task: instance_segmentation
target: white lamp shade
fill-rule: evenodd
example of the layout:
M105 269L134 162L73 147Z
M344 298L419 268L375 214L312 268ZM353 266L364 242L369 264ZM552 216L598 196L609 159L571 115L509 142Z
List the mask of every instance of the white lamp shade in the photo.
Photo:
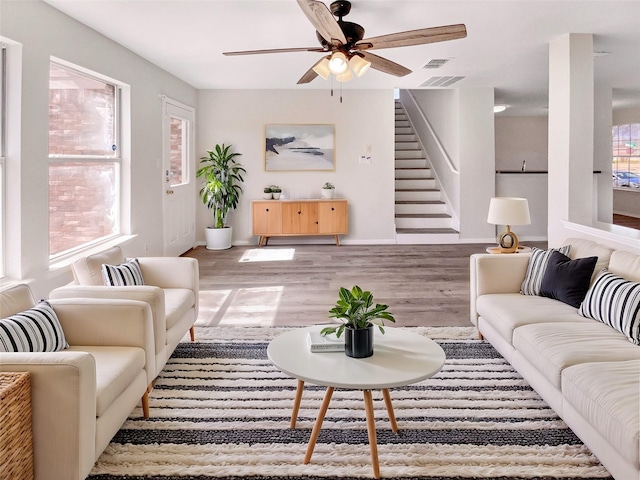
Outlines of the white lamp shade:
M488 217L487 222L496 225L527 225L531 223L529 211L528 202L526 198L512 197L493 197L490 202Z
M371 63L358 55L353 55L349 61L349 66L358 77L361 77L370 67Z
M335 52L331 55L331 59L329 61L329 70L336 75L342 73L346 71L348 67L348 62L347 64L346 56L341 52Z
M312 67L315 72L325 80L332 74L329 68L329 61L328 57L324 57Z
M350 81L353 77L353 75L350 69L348 69L344 72L336 75L336 80L340 82L346 82Z

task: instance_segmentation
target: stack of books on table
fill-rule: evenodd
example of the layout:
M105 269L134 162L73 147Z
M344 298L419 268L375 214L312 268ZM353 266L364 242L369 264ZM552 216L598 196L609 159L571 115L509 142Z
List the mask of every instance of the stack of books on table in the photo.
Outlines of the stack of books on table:
M311 352L338 352L345 351L344 334L339 338L337 338L335 333L326 335L321 335L319 330L315 331L310 331L308 334L308 341Z

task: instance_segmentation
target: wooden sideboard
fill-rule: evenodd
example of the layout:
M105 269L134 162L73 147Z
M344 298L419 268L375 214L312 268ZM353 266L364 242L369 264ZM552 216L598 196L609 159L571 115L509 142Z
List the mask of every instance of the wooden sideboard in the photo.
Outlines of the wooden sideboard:
M339 246L339 240L338 235L348 234L348 210L347 199L296 199L294 200L260 200L252 201L252 215L253 235L259 236L259 246L267 245L269 238L275 236L304 236L333 235L337 246Z

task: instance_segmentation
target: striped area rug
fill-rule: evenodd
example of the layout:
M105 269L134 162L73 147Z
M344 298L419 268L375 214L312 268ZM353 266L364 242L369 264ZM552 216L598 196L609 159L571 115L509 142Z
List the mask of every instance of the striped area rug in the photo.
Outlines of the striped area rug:
M269 340L286 329L254 327L234 328L200 328L197 343L181 342L158 379L150 398L151 418L146 421L137 408L96 463L89 479L167 480L250 479L254 480L347 479L373 478L362 392L335 390L311 463L303 465L306 446L325 389L306 385L296 430L288 428L296 381L279 372L265 357ZM443 370L427 382L390 390L401 434L392 433L381 393L373 391L380 465L382 478L399 480L420 479L610 479L608 472L560 419L488 343L477 340L474 328L411 328L438 341L448 356Z

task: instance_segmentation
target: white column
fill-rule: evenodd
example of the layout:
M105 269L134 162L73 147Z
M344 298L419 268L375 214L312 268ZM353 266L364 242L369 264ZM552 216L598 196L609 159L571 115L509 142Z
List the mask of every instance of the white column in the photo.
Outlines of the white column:
M596 87L594 95L595 108L594 127L594 169L603 172L594 176L594 220L607 223L612 223L613 205L612 164L612 87Z
M566 34L550 42L549 57L549 137L548 141L549 155L548 226L549 246L556 246L562 243L566 236L563 231L562 222L566 220L586 225L592 224L593 194L594 123L593 39L591 34Z

